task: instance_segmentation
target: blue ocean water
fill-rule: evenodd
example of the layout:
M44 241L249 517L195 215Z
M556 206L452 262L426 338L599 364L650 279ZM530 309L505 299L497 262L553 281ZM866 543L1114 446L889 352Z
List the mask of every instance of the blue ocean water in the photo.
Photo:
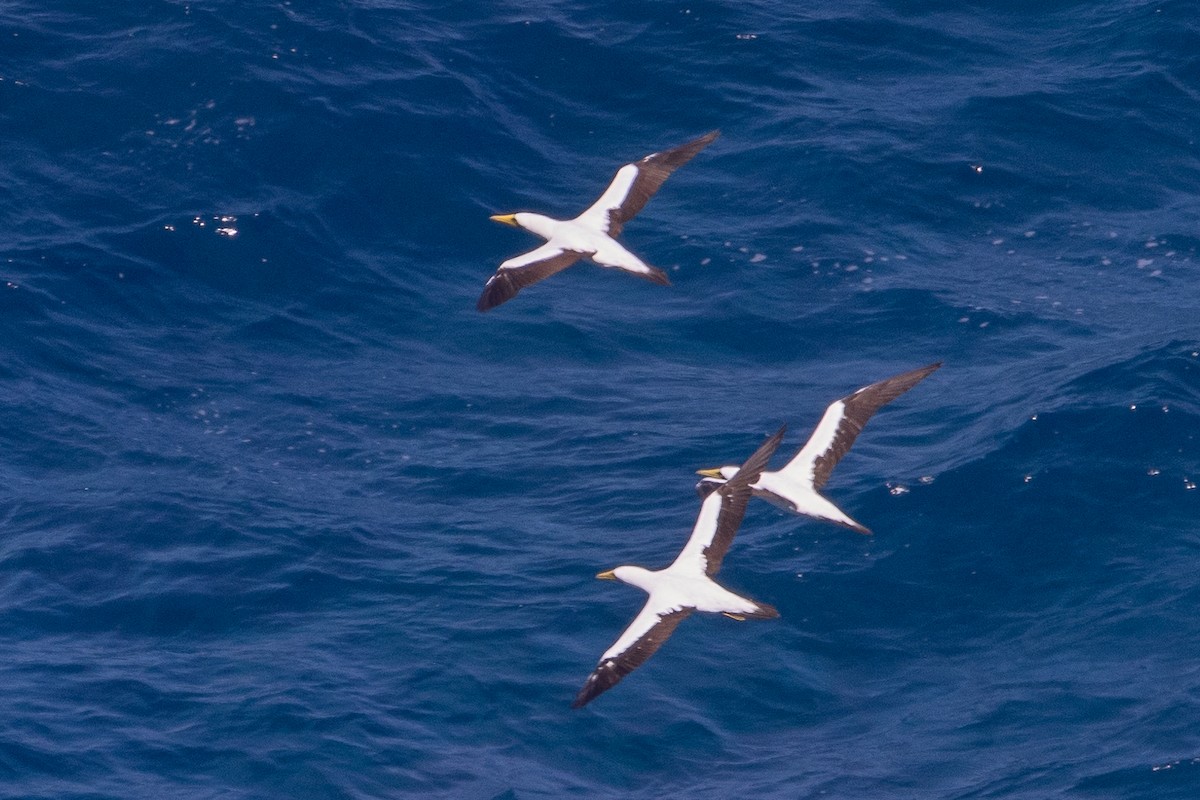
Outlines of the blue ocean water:
M478 3L9 0L0 11L0 797L32 798L731 798L1194 798L1200 796L1200 288L1200 20L1190 2L848 2ZM829 402L866 383L939 359L945 367L878 415L834 474L827 494L876 533L870 539L754 503L720 574L726 585L779 607L781 620L741 624L697 614L642 668L582 711L568 708L583 680L643 601L637 590L591 578L616 564L666 565L686 539L697 509L693 470L741 459L784 421L792 453ZM623 234L626 244L673 277L667 289L580 265L482 316L473 303L497 263L537 242L486 217L523 208L570 216L595 197L620 164L720 127L724 136L676 174Z

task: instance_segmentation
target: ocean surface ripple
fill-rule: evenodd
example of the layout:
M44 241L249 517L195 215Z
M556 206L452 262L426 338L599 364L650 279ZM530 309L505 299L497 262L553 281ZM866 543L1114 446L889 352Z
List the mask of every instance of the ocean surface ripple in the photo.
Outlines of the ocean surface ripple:
M1200 232L1200 23L1183 0L1019 3L656 3L184 2L113 5L15 0L0 6L0 521L0 798L854 798L1194 798L1200 796L1200 318L1196 271ZM616 564L666 565L686 539L697 509L693 470L739 460L784 421L793 453L829 402L864 384L940 359L945 367L878 414L826 487L831 498L876 532L867 538L754 503L721 574L724 584L779 607L782 619L745 625L697 614L641 670L581 712L568 708L580 684L643 601L639 591L591 579ZM672 275L668 289L579 265L483 316L474 301L496 264L535 242L486 218L521 209L571 216L593 200L620 164L718 127L724 136L674 176L623 234L630 248Z

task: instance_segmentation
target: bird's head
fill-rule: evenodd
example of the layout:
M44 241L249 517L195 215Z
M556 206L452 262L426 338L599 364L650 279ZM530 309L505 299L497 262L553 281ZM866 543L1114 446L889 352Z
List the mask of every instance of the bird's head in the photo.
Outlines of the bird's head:
M649 571L643 568L635 566L619 566L609 570L596 574L596 579L607 580L614 580L636 586L642 586L644 582L641 580L642 576L648 575Z
M701 480L696 485L697 494L703 499L722 486L738 472L737 466L724 466L716 468L697 470L696 474L701 476Z
M697 470L696 473L704 478L722 483L730 479L736 475L738 471L738 466L723 466L715 468Z
M494 215L490 217L490 219L497 222L515 227L522 227L518 219L519 214L504 214L502 215Z
M736 475L739 468L736 466L723 466L721 467L698 470L695 473L704 477L721 481L727 481Z

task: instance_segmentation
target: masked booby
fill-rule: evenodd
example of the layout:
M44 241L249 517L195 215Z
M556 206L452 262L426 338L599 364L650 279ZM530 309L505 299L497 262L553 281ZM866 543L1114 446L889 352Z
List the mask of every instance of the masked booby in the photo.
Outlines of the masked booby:
M941 361L863 387L830 405L807 442L792 460L778 471L764 471L751 486L754 495L765 499L793 513L829 521L869 535L870 530L850 517L819 493L839 460L848 452L858 435L879 408L900 396L941 366ZM701 495L740 473L735 465L697 471L703 477L696 487Z
M665 642L682 620L695 611L720 613L737 620L774 618L780 615L774 607L735 594L712 580L742 521L751 494L750 485L759 475L778 446L786 429L785 425L761 446L739 469L738 473L705 498L690 538L674 562L662 570L650 570L636 566L620 566L597 575L599 579L617 580L643 589L649 596L642 610L608 650L604 654L571 705L578 709L613 686L642 664Z
M672 149L647 156L639 161L622 166L596 202L573 220L558 220L535 213L523 212L491 216L492 220L528 230L546 239L546 243L533 250L504 261L486 284L477 304L478 311L486 311L511 299L522 289L567 268L582 258L588 258L600 266L620 269L653 282L665 285L671 283L663 271L645 263L615 240L622 227L640 211L674 170L686 163L719 136L719 131L715 130L695 140Z

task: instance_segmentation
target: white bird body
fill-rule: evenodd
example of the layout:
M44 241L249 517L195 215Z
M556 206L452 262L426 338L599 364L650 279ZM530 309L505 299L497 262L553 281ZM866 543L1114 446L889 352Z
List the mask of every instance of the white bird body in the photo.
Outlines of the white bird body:
M606 233L606 228L597 228L593 223L596 218L590 210L571 220L562 221L531 212L519 212L512 215L519 226L548 239L545 243L536 249L507 260L500 265L501 269L520 268L564 252L577 253L603 267L622 269L651 279L656 270L643 262Z
M742 520L751 493L749 484L759 473L781 441L785 428L766 441L740 468L741 477L735 476L705 498L690 537L678 556L667 568L651 570L636 566L619 566L596 577L617 580L640 588L649 595L640 612L601 658L575 699L572 707L580 707L613 686L644 662L671 634L680 622L694 611L725 614L735 619L778 617L778 612L773 607L739 595L721 586L713 580Z
M876 411L884 405L910 389L941 366L939 362L868 385L830 404L805 445L784 467L776 471L764 471L750 487L755 495L791 512L832 522L865 534L871 531L853 519L819 493L838 462L852 446L856 438ZM698 471L704 477L697 486L698 490L704 491L731 479L738 474L739 468L734 465Z
M697 572L691 564L679 569L678 562L662 570L650 570L635 566L622 566L612 570L614 577L621 582L641 588L649 595L643 609L616 641L601 657L602 662L627 650L665 615L686 610L693 610L737 616L752 616L761 614L765 606L722 587L701 571Z
M713 131L693 141L622 166L599 198L582 213L573 219L561 220L529 212L491 216L495 221L525 229L546 239L546 243L533 250L505 260L487 282L477 304L478 311L486 311L511 299L522 289L567 268L583 257L601 266L622 270L659 284L669 285L670 281L664 272L647 264L616 241L624 224L637 214L674 170L683 165L718 137L719 131Z
M793 513L822 519L851 528L862 528L862 526L843 512L833 503L813 489L812 481L798 475L790 474L786 468L776 472L764 473L750 488L760 496Z

